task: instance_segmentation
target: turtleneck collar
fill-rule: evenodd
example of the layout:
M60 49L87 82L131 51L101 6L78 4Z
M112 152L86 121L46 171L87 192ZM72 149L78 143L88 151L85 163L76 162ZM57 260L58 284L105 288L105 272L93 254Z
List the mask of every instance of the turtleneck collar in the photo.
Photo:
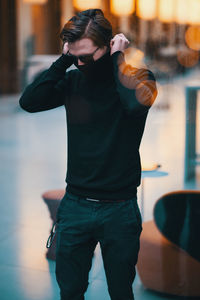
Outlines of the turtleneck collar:
M113 77L113 64L112 59L110 53L110 51L109 51L101 57L99 59L88 64L82 65L75 64L77 68L81 71L88 80L93 82L96 81L104 81L106 77L106 79L112 79Z

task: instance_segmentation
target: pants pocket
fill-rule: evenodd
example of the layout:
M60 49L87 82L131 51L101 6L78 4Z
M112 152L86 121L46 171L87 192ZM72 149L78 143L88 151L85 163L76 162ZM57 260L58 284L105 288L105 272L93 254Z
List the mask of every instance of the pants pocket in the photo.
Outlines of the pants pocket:
M65 194L61 200L60 199L60 203L57 210L56 215L56 223L58 223L59 219L60 212L61 212L67 200L66 197L66 192Z

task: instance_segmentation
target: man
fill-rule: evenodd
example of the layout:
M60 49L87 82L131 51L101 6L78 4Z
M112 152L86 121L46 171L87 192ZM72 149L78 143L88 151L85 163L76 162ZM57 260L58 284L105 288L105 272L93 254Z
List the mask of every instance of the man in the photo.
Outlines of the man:
M156 86L154 76L150 71L143 69L137 69L125 63L123 51L128 47L129 41L122 33L115 35L112 39L112 28L108 20L104 18L103 12L97 8L78 13L67 22L60 35L63 41L63 53L59 59L53 63L51 67L27 87L20 100L21 107L29 112L43 111L64 105L66 110L68 137L68 157L66 183L66 193L62 200L57 213L57 235L56 276L62 300L82 300L88 285L88 274L91 267L92 258L96 244L100 243L109 292L111 300L130 300L134 299L132 288L139 248L139 239L142 228L141 223L141 217L137 202L137 187L140 183L141 172L139 148L148 112L156 96ZM77 70L66 71L73 63L77 66Z

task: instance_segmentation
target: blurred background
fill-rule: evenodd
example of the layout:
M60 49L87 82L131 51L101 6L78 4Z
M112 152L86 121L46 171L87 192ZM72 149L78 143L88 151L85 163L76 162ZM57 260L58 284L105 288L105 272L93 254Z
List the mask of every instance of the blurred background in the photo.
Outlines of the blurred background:
M200 79L200 0L0 0L0 189L1 193L0 204L0 296L2 300L18 299L51 300L59 299L59 293L54 274L55 261L47 256L45 246L52 223L52 211L42 195L47 191L57 190L62 191L65 187L67 141L65 123L65 112L63 107L36 114L29 114L20 108L18 102L23 89L42 71L50 66L61 54L62 46L59 35L63 26L76 12L90 8L101 8L113 27L113 35L123 32L131 42L125 53L126 62L134 66L148 68L154 73L157 80L158 96L149 113L141 147L142 166L143 170L141 185L138 189L138 201L142 215L144 227L141 243L141 260L145 263L139 264L137 276L134 285L136 299L146 300L151 299L190 299L195 296L200 300L200 258L188 248L200 249L200 237L197 232L189 247L191 220L195 220L196 228L200 225L196 220L200 220L199 196L200 184L200 106L199 101ZM86 294L86 300L109 300L99 247L97 247L90 276L90 285ZM178 200L172 197L174 205L161 212L164 220L167 215L174 216L177 209L183 219L173 219L170 231L176 231L176 224L180 225L177 230L179 238L175 239L163 229L167 225L156 228L150 226L161 224L157 220L159 213L155 214L156 205L165 199L164 195L178 191L182 192ZM195 193L195 206L190 206L194 196L184 197L189 191ZM58 193L53 195L53 200L59 201ZM153 268L148 262L153 261ZM151 256L156 253L156 258ZM159 270L154 266L160 266Z
M0 81L0 94L8 94L17 92L26 84L27 69L32 65L40 64L45 60L51 60L51 55L58 55L61 50L61 42L59 38L59 34L66 21L75 13L80 10L97 7L103 9L105 16L109 19L113 26L114 33L123 32L129 39L134 47L138 50L133 58L140 59L143 55L150 65L153 70L159 78L164 77L177 75L197 66L199 62L200 37L199 18L200 4L198 0L136 0L53 0L49 1L45 0L20 0L6 1L0 0L0 31L1 29L0 42L1 46L0 53L1 76Z

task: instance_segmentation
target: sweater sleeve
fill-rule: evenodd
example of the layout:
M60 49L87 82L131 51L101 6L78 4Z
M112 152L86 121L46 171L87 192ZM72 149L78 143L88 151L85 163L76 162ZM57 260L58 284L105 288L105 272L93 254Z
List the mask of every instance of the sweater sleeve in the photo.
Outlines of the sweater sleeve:
M69 76L67 72L66 74L66 69L72 65L73 61L71 57L62 54L50 67L49 69L43 72L30 84L28 85L19 100L19 105L25 110L29 112L38 112L47 110L55 108L60 106L64 104L64 100L67 95L69 82Z
M117 90L119 94L121 103L128 114L139 114L147 112L155 100L157 93L156 83L155 78L152 72L146 69L141 69L135 68L130 65L126 64L123 52L118 51L112 54L112 58L114 67L114 73Z

